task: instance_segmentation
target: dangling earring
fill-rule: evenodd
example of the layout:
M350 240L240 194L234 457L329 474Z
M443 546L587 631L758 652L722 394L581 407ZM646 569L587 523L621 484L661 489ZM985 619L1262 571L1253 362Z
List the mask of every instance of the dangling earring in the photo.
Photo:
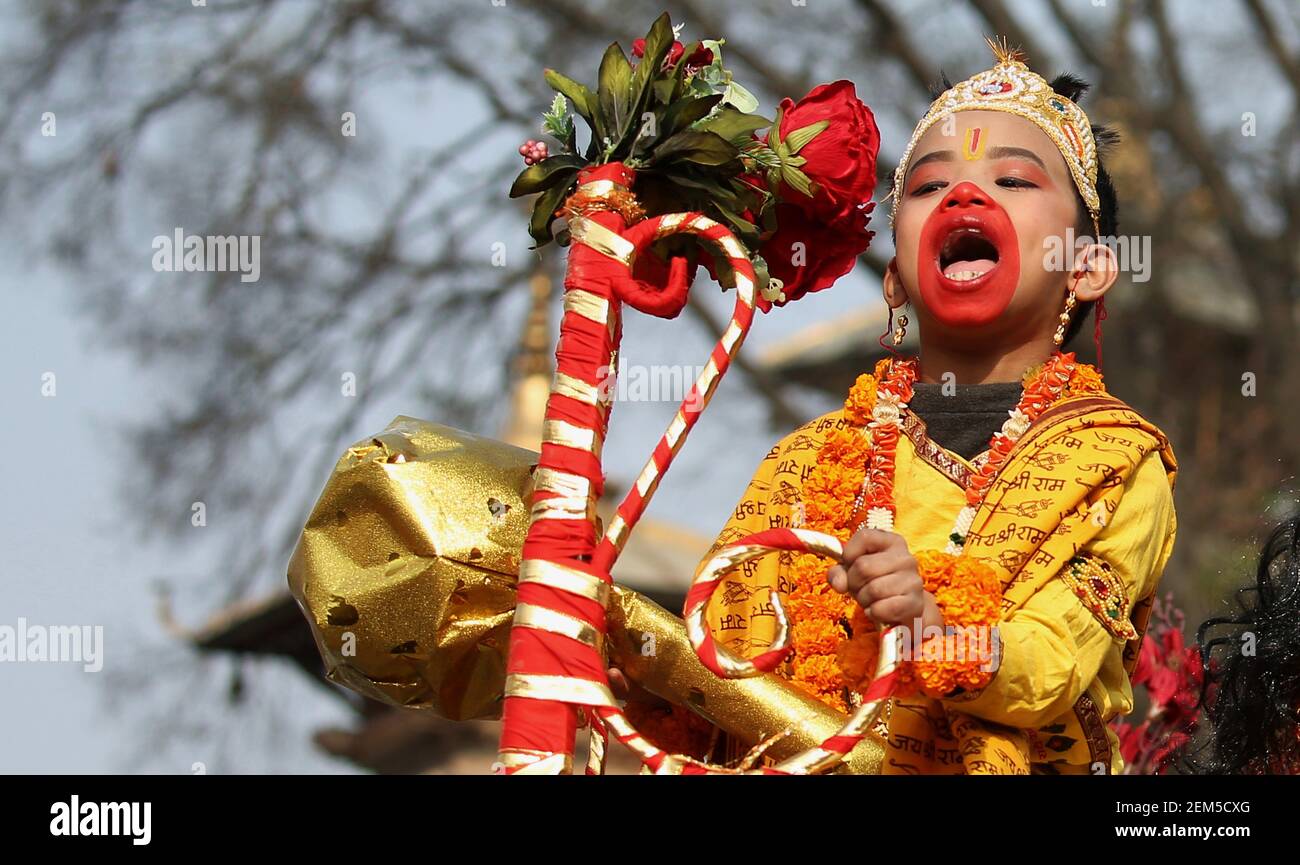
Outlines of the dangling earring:
M898 319L898 326L893 330L892 339L893 344L897 346L901 344L904 338L909 320L905 313L900 313Z
M907 327L907 317L903 312L898 313L898 328L894 330L893 321L893 307L887 307L889 311L889 320L885 322L885 329L876 340L882 349L886 350L896 358L902 359L902 355L895 346L902 341L902 337ZM885 337L891 337L892 345L885 341Z
M1076 302L1076 297L1074 289L1070 288L1068 293L1064 310L1060 316L1060 323L1053 337L1054 342L1058 347L1064 342L1065 336L1065 332L1069 324L1072 310L1074 309Z

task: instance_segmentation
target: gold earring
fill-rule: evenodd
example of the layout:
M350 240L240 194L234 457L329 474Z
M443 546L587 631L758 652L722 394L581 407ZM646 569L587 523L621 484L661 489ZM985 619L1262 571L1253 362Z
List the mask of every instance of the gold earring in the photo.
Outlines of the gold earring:
M1064 310L1059 317L1060 323L1053 337L1054 343L1059 347L1064 341L1066 328L1068 327L1070 320L1072 311L1076 304L1076 296L1072 287L1068 293Z
M900 313L898 317L897 326L892 335L892 341L895 346L901 344L906 332L906 327L909 322L908 316L904 313Z

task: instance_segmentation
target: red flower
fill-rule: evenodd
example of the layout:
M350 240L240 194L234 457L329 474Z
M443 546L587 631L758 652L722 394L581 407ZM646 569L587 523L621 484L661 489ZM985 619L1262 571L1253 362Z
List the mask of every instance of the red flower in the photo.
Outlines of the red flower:
M690 74L705 66L710 65L713 61L713 55L711 50L701 45L686 61L686 72ZM663 63L663 69L668 69L675 65L684 52L684 44L678 41L674 41ZM645 38L638 38L632 42L632 56L639 58L643 57L645 52Z
M1143 641L1131 681L1134 687L1145 685L1152 704L1147 717L1139 727L1116 723L1112 725L1120 740L1121 754L1132 771L1147 774L1162 774L1171 766L1180 749L1187 743L1198 722L1204 672L1198 646L1185 646L1180 617L1176 625L1166 618L1155 623Z
M1178 689L1179 682L1177 672L1168 665L1162 642L1154 639L1149 634L1143 641L1138 661L1132 680L1133 685L1145 684L1153 704L1163 708L1171 702Z
M1181 726L1194 723L1200 703L1203 671L1198 646L1189 646L1179 652L1178 683L1173 699L1166 705L1166 715L1171 723ZM1181 647L1181 633L1178 641Z
M770 276L782 280L784 299L769 301L759 295L755 304L764 312L769 311L772 305L782 306L808 293L827 288L852 269L858 257L868 246L873 235L865 226L874 203L860 209L854 208L844 219L829 223L813 218L795 205L782 202L776 205L777 230L761 245L759 252L766 262Z
M876 183L876 165L880 142L879 133L871 110L856 97L854 84L846 79L818 86L796 104L787 97L780 104L780 126L776 133L777 144L787 142L791 133L821 121L828 121L829 125L798 150L796 156L805 161L795 167L813 182L813 194L811 198L783 181L777 193L779 198L826 222L856 218L855 211L871 199Z
M782 296L771 301L759 294L755 305L764 312L830 286L850 271L875 234L866 228L875 203L870 200L875 187L879 134L871 111L856 96L852 82L841 80L815 88L797 104L786 98L781 104L779 128L770 131L767 144L777 150L784 168L771 171L764 177L746 176L745 180L758 188L776 188L775 230L763 238L758 252L766 262L770 276L781 283ZM789 135L824 120L828 124L794 151ZM792 168L810 184L811 197L788 185L785 168Z
M711 49L701 46L686 60L686 70L688 74L698 70L713 63L713 53Z
M1184 639L1181 629L1170 629L1165 631L1161 636L1161 641L1164 652L1167 657L1176 657L1182 654L1184 649Z
M1135 762L1144 744L1148 724L1135 725L1124 722L1114 724L1114 729L1118 737L1121 755L1126 764L1131 764Z

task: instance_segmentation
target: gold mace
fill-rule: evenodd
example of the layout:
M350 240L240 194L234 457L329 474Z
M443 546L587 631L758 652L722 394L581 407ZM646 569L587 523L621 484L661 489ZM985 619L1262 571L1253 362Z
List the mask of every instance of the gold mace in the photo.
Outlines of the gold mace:
M289 587L307 617L330 679L363 695L391 705L428 709L449 720L499 719L503 700L506 653L515 604L515 583L528 524L527 507L537 453L430 422L399 416L382 433L352 445L338 460L304 528L288 568ZM615 585L610 588L606 645L609 658L637 683L661 698L684 705L751 747L781 733L765 752L780 760L816 746L842 728L848 717L774 675L728 680L713 675L695 656L681 619L635 591ZM856 774L878 774L884 746L878 738L867 738L846 759L846 771Z

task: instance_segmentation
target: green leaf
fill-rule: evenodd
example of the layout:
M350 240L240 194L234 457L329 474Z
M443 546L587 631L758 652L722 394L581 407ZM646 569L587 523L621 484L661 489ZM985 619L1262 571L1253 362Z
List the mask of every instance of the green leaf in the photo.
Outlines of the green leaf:
M772 121L759 115L744 113L725 105L716 115L705 120L695 128L712 132L733 143L738 139L748 140L751 133L770 126Z
M738 175L730 178L726 181L726 188L742 205L742 209L747 208L755 213L759 213L771 195L767 190L756 186L750 181Z
M676 186L691 190L698 190L702 192L704 200L718 200L734 207L740 206L740 201L733 190L725 186L720 185L718 181L710 178L706 179L695 176L694 171L689 164L682 164L678 170L666 170L662 171L663 176ZM690 193L681 193L685 198Z
M706 82L703 81L697 76L690 78L689 84L681 89L682 93L694 94L700 96L705 96L712 95L717 91Z
M551 241L552 237L551 227L555 219L554 213L561 205L568 191L567 185L556 185L548 189L541 195L537 199L530 219L529 230L530 235L536 242L534 249L545 245Z
M717 275L719 285L724 291L735 288L735 274L729 258L716 251L712 245L704 248L714 263L714 271Z
M755 274L755 285L756 293L761 295L768 288L771 281L770 269L764 258L761 255L755 254L751 256L751 262L754 268Z
M650 84L661 74L661 69L674 41L670 16L665 11L652 25L645 39L645 49L642 57L632 74L629 95L631 113L639 115L648 102Z
M703 68L697 73L696 78L713 87L722 87L726 85L727 81L727 72L716 63L708 67Z
M829 126L830 121L824 119L792 131L787 136L784 142L791 154L796 154L819 134Z
M787 185L809 197L813 197L812 181L808 176L797 168L784 163L780 169L780 177Z
M721 100L721 94L713 94L705 97L687 96L671 104L665 111L660 123L661 138L665 140L699 120L706 117Z
M568 101L563 94L557 93L553 99L551 105L543 115L544 121L554 124L560 122L564 117L568 115Z
M510 190L510 197L514 198L542 191L566 179L572 180L578 170L587 164L585 160L575 154L558 154L526 168L517 176Z
M584 85L571 79L555 70L547 68L544 72L545 79L550 87L569 99L573 103L575 111L586 121L597 137L603 137L603 132L598 123L596 115L598 106L596 96Z
M688 129L674 135L655 148L651 164L658 164L674 161L684 161L706 166L720 166L738 157L739 151L736 147L714 133Z
M757 226L742 217L724 206L715 198L711 204L723 218L722 221L727 224L729 228L743 240L746 237L756 237L758 233Z
M743 113L753 113L759 106L759 100L748 90L733 80L729 80L725 95L725 102L734 106Z
M576 133L572 116L569 112L568 101L563 95L557 93L550 108L543 116L542 132L559 140L566 150L571 153L576 152Z
M610 137L616 144L626 131L625 127L630 108L632 68L618 43L614 42L608 47L602 58L599 71L597 100L604 127L601 138Z
M653 82L652 89L655 100L658 104L667 105L672 101L673 94L678 82L670 77Z

